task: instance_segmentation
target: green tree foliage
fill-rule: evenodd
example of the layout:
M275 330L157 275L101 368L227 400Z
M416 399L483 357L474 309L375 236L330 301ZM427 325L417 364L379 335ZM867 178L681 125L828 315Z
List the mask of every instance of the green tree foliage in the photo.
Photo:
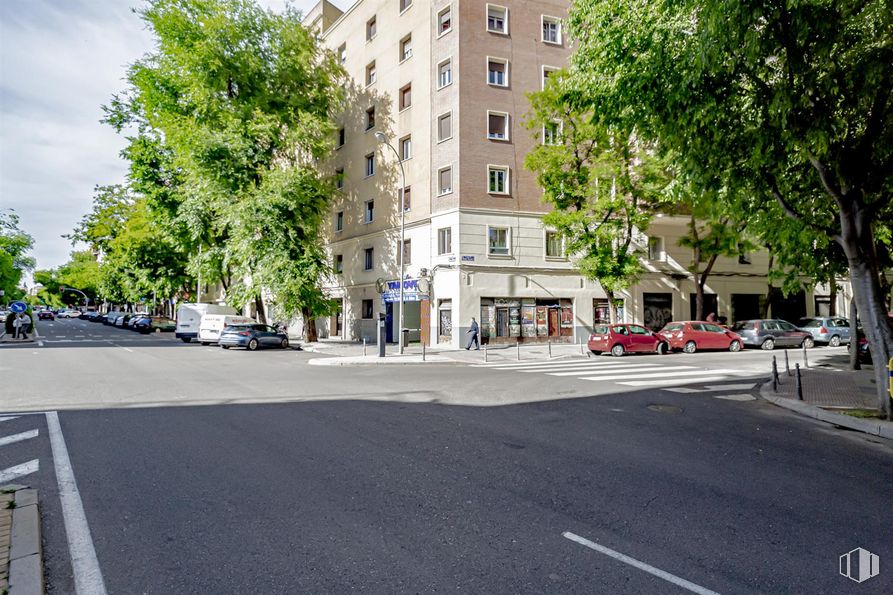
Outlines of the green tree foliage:
M609 299L611 320L616 321L615 294L633 284L642 272L641 250L635 238L648 226L657 206L665 196L670 181L663 163L655 154L654 147L638 138L632 129L608 125L599 119L598 113L579 101L579 94L565 73L552 74L545 90L530 95L531 109L526 125L541 142L526 156L525 167L537 174L537 181L544 190L543 201L554 209L543 218L544 225L554 228L565 240L566 251L576 259L576 265L585 277L599 282Z
M253 300L260 306L261 291L268 291L280 313L288 318L302 311L306 320L330 306L319 287L328 269L319 246L319 226L335 188L316 165L330 150L334 129L330 116L340 108L342 71L333 56L321 49L314 36L300 24L300 15L289 7L282 15L262 10L251 0L153 0L139 13L157 38L157 50L131 66L128 77L130 88L107 107L107 120L120 130L134 125L139 131L126 152L135 163L130 175L149 186L136 189L149 198L152 213L165 208L196 246L202 246L203 261L193 263L194 270L209 268L225 283L228 276L245 284L231 283L229 296L238 306Z
M594 108L607 119L634 125L678 156L677 163L691 176L705 184L719 176L727 187L746 190L779 218L786 216L839 244L845 254L858 307L875 359L885 362L893 349L893 332L887 324L876 249L875 225L890 220L893 184L893 7L888 0L862 0L781 2L722 0L575 0L569 24L579 43L573 61ZM880 407L893 416L882 366L876 369ZM784 238L776 248L781 254L794 249ZM759 236L768 230L751 228Z
M91 250L73 251L69 261L56 269L35 271L33 275L35 283L43 287L37 291L38 302L56 308L64 306L81 306L85 304L83 298L79 293L70 291L63 291L63 288L72 287L85 293L90 300L90 305L96 305L103 279L100 264Z
M25 272L32 270L35 265L35 259L28 255L34 244L33 238L19 228L19 217L13 210L2 210L0 214L0 287L4 292L4 296L0 301L4 302L19 298L24 294L19 285Z

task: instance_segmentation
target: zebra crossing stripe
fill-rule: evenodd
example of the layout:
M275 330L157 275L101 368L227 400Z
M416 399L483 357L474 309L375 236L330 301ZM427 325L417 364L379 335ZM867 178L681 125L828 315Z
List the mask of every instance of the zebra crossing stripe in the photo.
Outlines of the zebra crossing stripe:
M669 372L663 371L657 373L649 374L637 373L631 376L627 374L623 374L619 375L610 373L582 378L585 380L623 380L630 381L623 384L629 384L637 387L641 381L633 379L645 379L658 378L670 380L672 377L695 376L710 376L710 382L715 381L716 374L726 374L733 373L733 370L722 370L696 370ZM717 379L722 380L722 375Z
M2 485L16 480L24 476L37 472L39 469L39 461L37 458L26 463L5 469L0 471L0 485Z
M562 362L558 361L554 362L531 362L521 365L509 364L505 363L489 366L490 369L523 371L532 370L561 369L594 368L610 366L651 365L657 366L662 365L651 361L638 361L611 359L605 359L601 361L595 360L570 362L568 361Z
M629 374L635 373L637 377L639 372L654 372L666 370L690 370L696 368L692 366L672 366L642 365L635 365L627 367L612 367L605 369L596 369L580 370L569 372L546 373L547 375L563 377L572 376L583 376L589 374L602 375L606 374L619 373Z
M561 371L567 371L585 369L600 369L620 367L660 367L660 364L648 362L615 362L568 365L539 366L527 368L496 368L506 370L524 372Z
M17 434L4 437L0 437L0 447L30 439L38 436L38 429L28 431Z

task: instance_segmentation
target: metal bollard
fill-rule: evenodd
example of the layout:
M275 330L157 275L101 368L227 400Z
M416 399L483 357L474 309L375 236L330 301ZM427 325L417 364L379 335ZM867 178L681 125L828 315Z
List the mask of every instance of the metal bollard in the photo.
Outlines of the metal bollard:
M804 343L802 347L803 351L804 368L808 368L809 367L807 355L807 348L805 342Z
M803 401L802 383L799 363L795 363L796 377L796 387L798 400Z
M784 352L785 356L786 374L791 377L791 371L789 365L789 361L788 352L786 349Z
M583 339L581 338L580 346L581 354L582 355L584 355L585 354L584 345Z
M517 360L520 361L520 342L516 342L517 352Z
M772 374L773 388L773 392L777 392L778 380L778 375L777 358L773 354L772 359Z
M551 340L549 340L548 343L548 356L550 360L552 356L551 344Z
M364 336L363 341L363 356L365 357L367 354L367 340Z
M486 343L484 346L484 360L486 364L488 361L488 353L487 348L488 350L488 346Z
M426 345L423 340L422 345L422 356L423 362L426 361Z

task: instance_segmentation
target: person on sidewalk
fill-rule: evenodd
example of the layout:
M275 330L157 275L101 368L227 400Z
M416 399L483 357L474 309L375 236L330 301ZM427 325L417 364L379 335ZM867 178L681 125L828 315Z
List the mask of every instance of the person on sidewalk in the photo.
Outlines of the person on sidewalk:
M30 315L26 311L22 315L22 325L20 330L21 334L21 338L28 339L28 331L31 330L32 322Z
M12 320L13 332L13 339L19 339L22 320L21 319L21 314L16 314Z
M473 342L475 346L475 350L480 350L479 341L479 327L474 317L472 317L470 326L467 332L469 336L465 350L469 350Z

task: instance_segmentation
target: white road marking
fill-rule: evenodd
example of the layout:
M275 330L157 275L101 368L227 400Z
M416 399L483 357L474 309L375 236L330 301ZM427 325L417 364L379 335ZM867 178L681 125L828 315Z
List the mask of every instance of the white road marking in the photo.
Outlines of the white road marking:
M1 417L0 418L0 422L8 421L16 419L18 419L19 416L3 416Z
M570 532L565 532L561 534L566 538L582 545L595 551L603 554L655 576L682 588L700 595L720 595L713 591L686 580L614 550L593 542Z
M635 387L666 386L671 386L683 384L690 384L694 382L710 382L721 381L726 378L722 376L708 377L703 378L672 378L657 380L629 381L623 382L618 382L618 384Z
M668 372L662 369L658 373L655 369L655 373L635 373L631 375L625 374L618 374L611 372L583 378L583 379L604 380L619 380L648 379L655 378L670 379L671 377L690 376L708 376L720 374L725 374L734 372L734 370L721 369L719 370L694 370L676 371ZM714 381L712 377L709 381Z
M756 400L756 398L749 394L730 394L728 395L719 395L715 396L715 398L734 401L749 401Z
M87 521L59 421L57 411L46 412L47 422L64 521L72 565L76 594L81 595L106 595L106 590Z
M39 347L43 347L44 346L44 342L43 341L39 341L38 344Z
M29 439L34 438L38 436L38 431L39 430L35 429L24 432L4 437L0 437L0 447L19 442Z
M712 392L708 389L704 388L677 387L673 388L668 388L664 390L672 392L683 394L691 394L707 392Z
M659 368L661 364L649 363L637 363L628 362L624 363L618 363L602 364L583 366L558 366L545 368L515 369L510 371L527 372L569 372L583 370L596 370L618 368L627 368L631 367L648 368Z
M0 485L7 484L22 477L37 472L39 469L39 460L35 459L23 464L8 468L0 471Z
M667 366L645 365L634 365L630 366L612 366L604 368L581 370L570 372L548 373L548 375L561 377L568 376L582 376L595 373L597 375L616 373L631 374L631 377L640 377L638 372L653 372L669 370L691 370L696 368L693 366Z

